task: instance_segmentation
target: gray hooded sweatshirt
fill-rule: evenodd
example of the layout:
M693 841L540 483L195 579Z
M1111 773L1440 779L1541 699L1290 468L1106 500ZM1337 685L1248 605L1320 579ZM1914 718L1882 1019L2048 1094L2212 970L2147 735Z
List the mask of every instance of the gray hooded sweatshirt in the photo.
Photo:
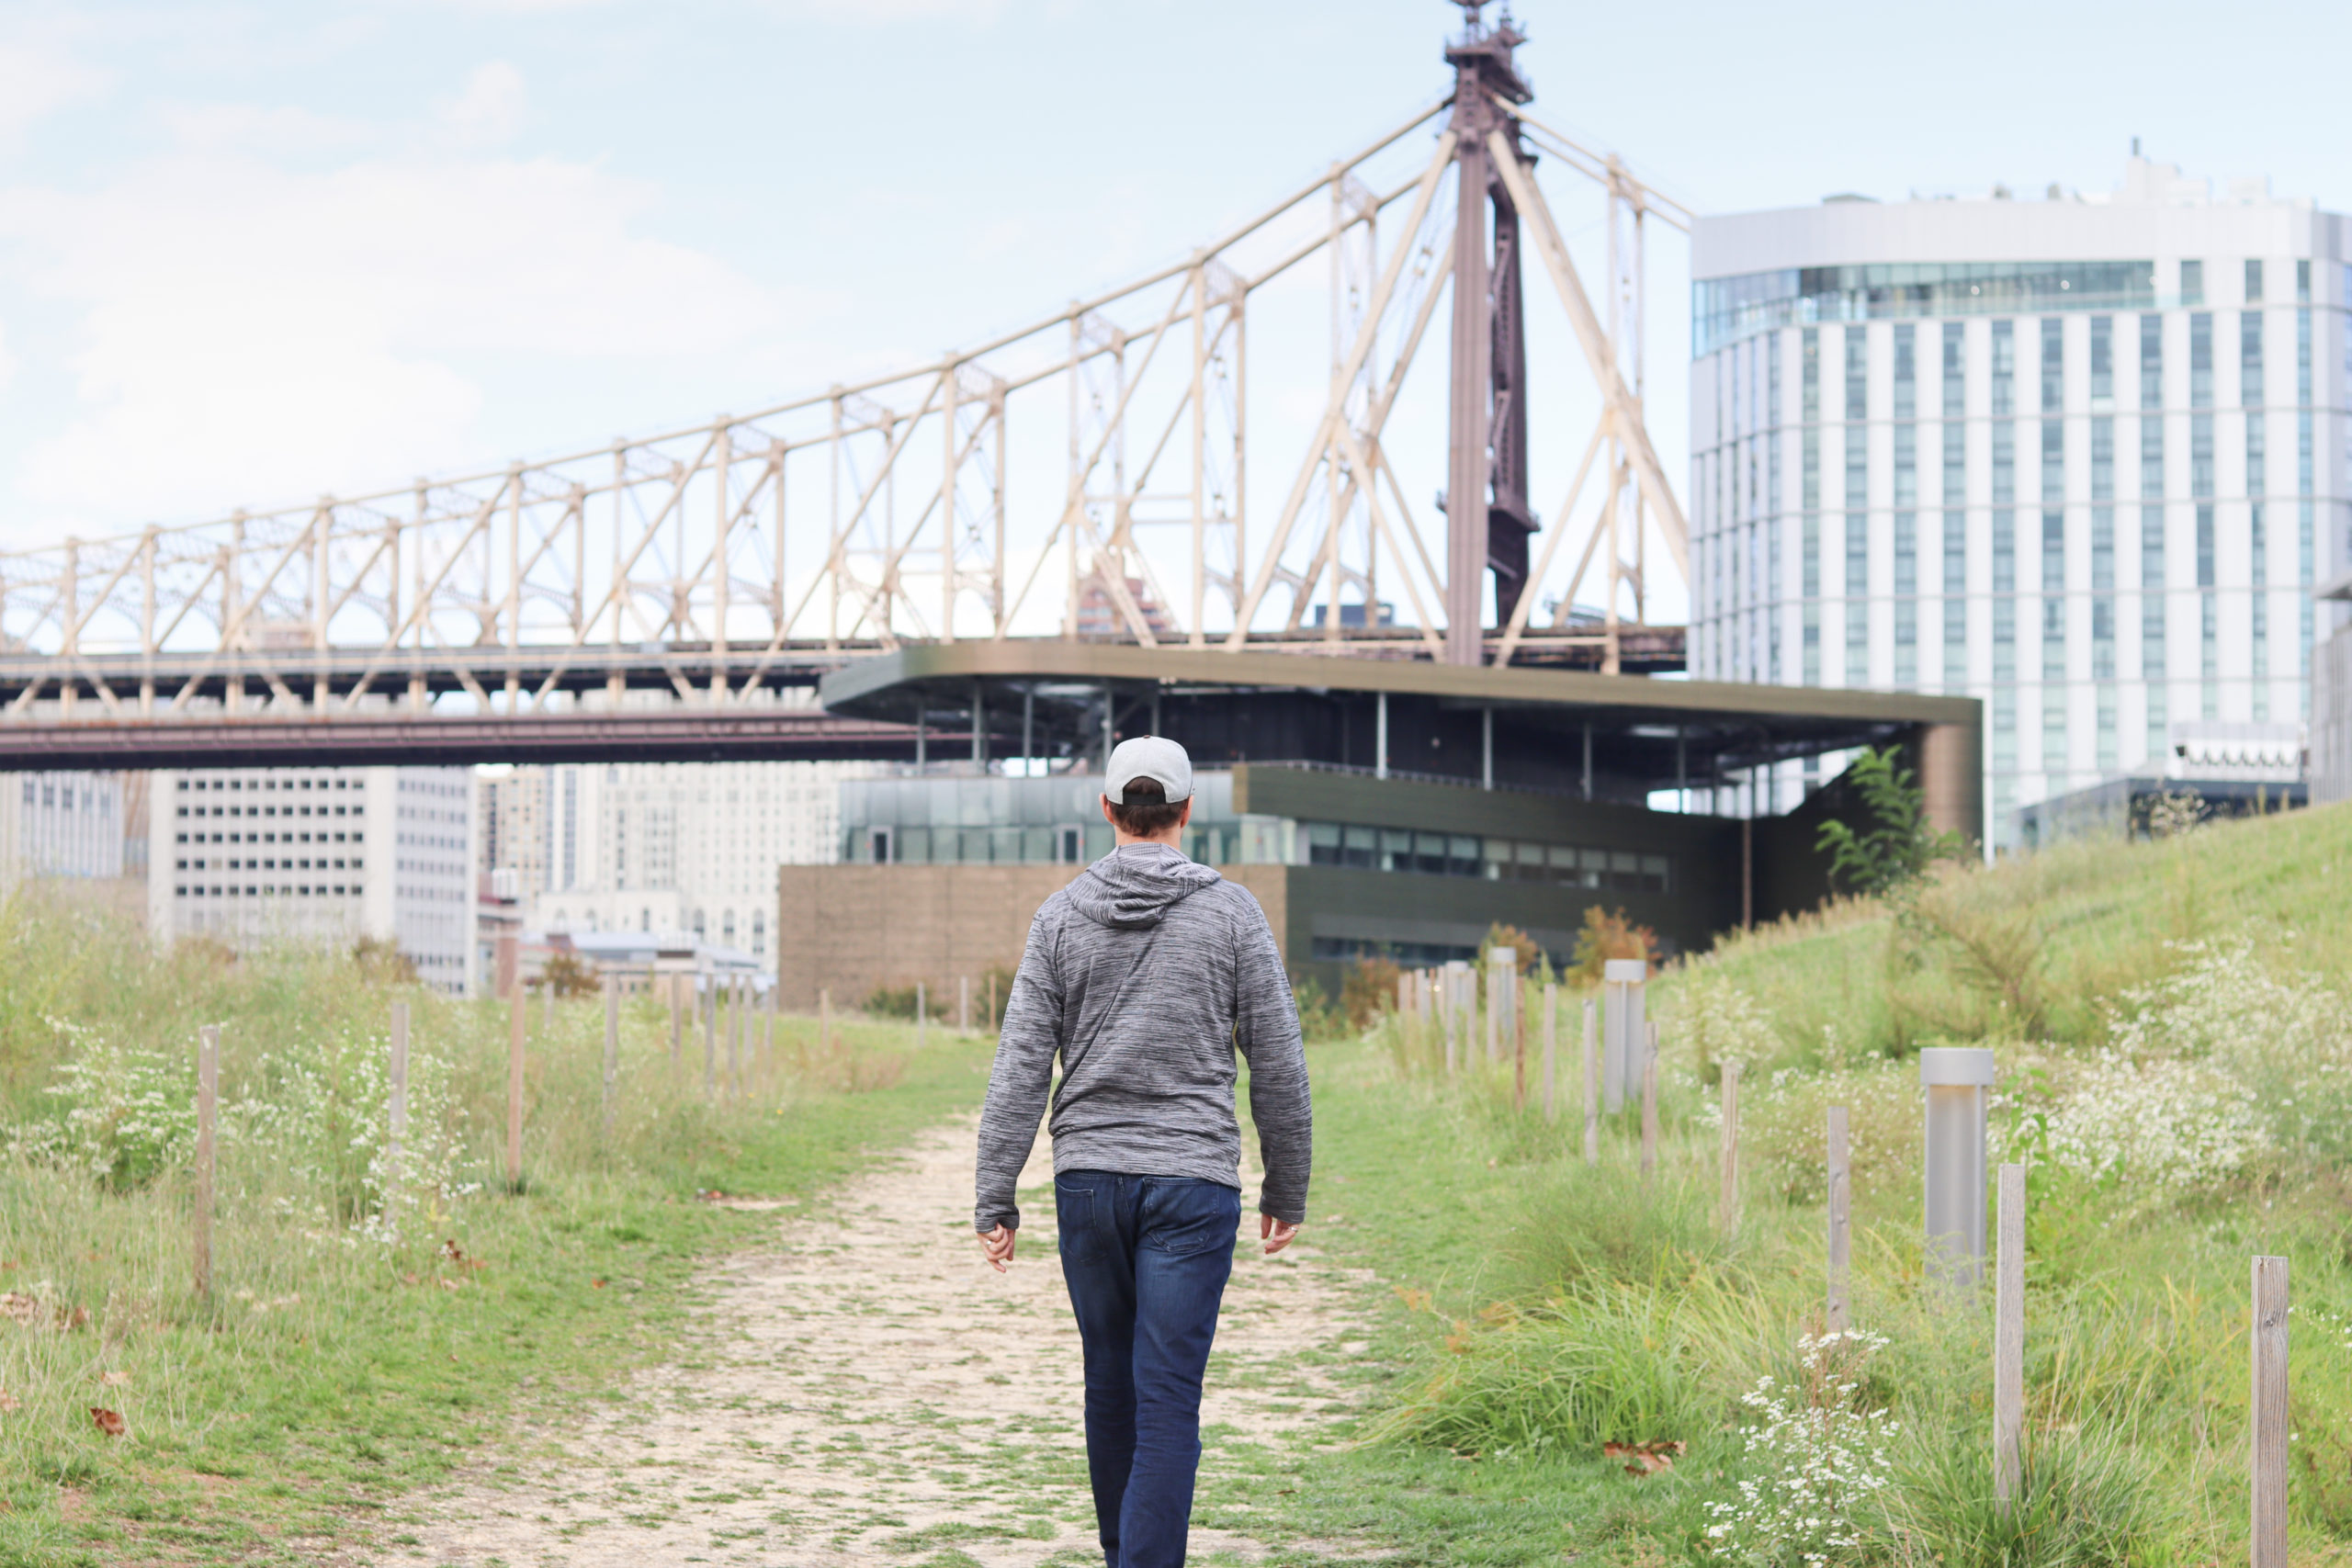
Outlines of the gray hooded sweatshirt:
M1129 844L1098 861L1038 908L1007 1004L979 1132L975 1222L978 1230L1020 1226L1015 1181L1031 1151L1058 1053L1062 1077L1052 1098L1050 1127L1057 1169L1198 1178L1239 1190L1239 1136L1235 1109L1236 1049L1250 1066L1250 1104L1265 1173L1260 1208L1283 1222L1303 1223L1311 1157L1311 1107L1299 1022L1287 976L1261 908L1248 891L1161 844Z

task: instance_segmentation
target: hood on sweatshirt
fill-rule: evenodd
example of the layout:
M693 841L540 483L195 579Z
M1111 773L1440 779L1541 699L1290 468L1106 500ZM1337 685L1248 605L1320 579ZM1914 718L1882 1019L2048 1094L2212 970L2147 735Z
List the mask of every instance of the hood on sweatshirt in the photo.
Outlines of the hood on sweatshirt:
M1067 888L1072 908L1090 920L1116 929L1150 929L1160 923L1169 908L1191 894L1222 880L1216 869L1193 863L1170 847L1159 843L1122 846L1094 863Z

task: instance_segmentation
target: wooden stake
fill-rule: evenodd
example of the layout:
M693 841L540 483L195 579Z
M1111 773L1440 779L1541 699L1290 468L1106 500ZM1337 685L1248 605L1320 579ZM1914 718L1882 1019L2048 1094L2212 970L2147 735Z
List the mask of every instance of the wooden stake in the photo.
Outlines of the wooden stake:
M605 1010L605 1042L602 1104L604 1131L608 1140L614 1130L619 1027L619 991L617 976L607 974L603 978Z
M771 985L766 988L762 1054L763 1067L769 1074L773 1073L775 1063L775 1032L779 999L780 976L777 983Z
M1446 1077L1453 1077L1453 1014L1461 1010L1461 985L1454 984L1452 971L1441 971L1444 976L1444 995L1437 998L1437 1019L1446 1033Z
M381 1211L389 1214L400 1184L407 1114L409 1010L407 1002L396 1000L390 1006L387 1144L382 1180Z
M1739 1090L1742 1068L1736 1061L1723 1064L1721 1092L1721 1180L1720 1220L1722 1232L1727 1239L1736 1235L1740 1219L1739 1167Z
M2265 1256L2252 1260L2251 1371L2251 1499L2250 1568L2288 1568L2288 1520L2290 1278L2288 1258Z
M730 980L727 989L728 1015L725 1026L728 1043L729 1091L729 1097L741 1097L742 1069L741 1042L745 1021L742 985L739 977Z
M1644 1054L1642 1089L1642 1145L1640 1171L1645 1184L1653 1178L1656 1167L1658 1127L1657 1097L1657 1025L1653 1021L1648 1024L1646 1047Z
M198 1114L192 1243L194 1287L198 1296L209 1298L212 1286L212 1241L216 1154L216 1133L220 1027L210 1024L200 1027L198 1060Z
M831 1049L831 1028L830 988L820 988L820 1027L818 1038L818 1044L820 1053Z
M967 1033L971 1028L970 1018L971 987L969 976L959 976L958 987L958 1020L957 1026L959 1033Z
M998 1012L998 980L996 973L991 969L987 977L987 1014L988 1027L992 1033L1001 1029Z
M682 1010L680 991L681 976L673 972L669 977L668 993L670 1021L670 1052L673 1071L680 1066L682 1058Z
M927 1019L927 996L925 983L918 981L916 987L915 1027L915 1043L918 1050L923 1048L926 1039Z
M717 1016L718 1010L718 980L714 972L707 990L707 996L697 995L705 1049L705 1091L707 1100L715 1098L717 1068Z
M508 1092L507 1174L510 1189L519 1189L522 1178L522 1142L524 1117L525 1053L526 1024L526 989L518 983L513 989L510 1003L510 1051Z
M1542 1076L1543 1112L1547 1123L1556 1121L1555 1078L1556 1075L1556 1029L1557 985L1547 981L1544 991L1544 1006Z
M1510 1013L1514 1073L1514 1110L1524 1111L1527 1095L1526 1032L1524 1023L1524 989L1514 966L1508 970L1509 976L1506 994Z
M1582 1058L1584 1094L1584 1154L1587 1166L1597 1166L1600 1156L1600 1085L1597 1034L1598 1004L1595 998L1587 998L1583 1004Z
M2024 1416L2023 1386L2026 1168L2022 1164L2002 1164L1997 1170L1996 1262L1996 1312L1993 1405L1994 1416L1994 1490L1997 1512L2006 1518L2018 1494L2021 1474L2021 1443Z
M1838 1105L1827 1109L1827 1290L1824 1323L1827 1332L1842 1332L1849 1326L1849 1284L1850 1254L1850 1198L1849 1156L1849 1113L1846 1106Z

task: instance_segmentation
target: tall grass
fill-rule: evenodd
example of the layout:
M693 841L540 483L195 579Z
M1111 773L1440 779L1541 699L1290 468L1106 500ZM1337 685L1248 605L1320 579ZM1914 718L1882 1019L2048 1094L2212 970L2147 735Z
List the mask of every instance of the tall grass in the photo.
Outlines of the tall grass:
M1941 1564L2153 1564L2224 1560L2245 1550L2247 1258L2288 1255L2296 1274L2293 1516L2299 1544L2316 1552L2352 1537L2352 1190L2339 1160L2352 1106L2352 807L2206 829L2166 844L2078 846L1945 879L1904 913L1856 903L1727 942L1652 986L1665 1032L1660 1170L1646 1185L1634 1173L1631 1128L1612 1124L1598 1170L1582 1164L1574 1074L1559 1127L1513 1109L1508 1075L1477 1061L1447 1080L1424 1032L1392 1019L1376 1034L1404 1114L1440 1116L1513 1174L1517 1200L1476 1299L1426 1301L1425 1363L1372 1429L1374 1438L1482 1455L1586 1454L1608 1443L1688 1441L1677 1472L1732 1510L1817 1458L1749 1447L1763 1392L1802 1386L1801 1345L1823 1327L1822 1122L1830 1103L1855 1116L1853 1322L1886 1343L1858 1357L1854 1399L1896 1422L1884 1491L1852 1493L1862 1535L1846 1557ZM1992 1504L1989 1291L1949 1290L1921 1268L1916 1046L1928 1042L1992 1044L2002 1067L1994 1154L2032 1162L2027 1313L2027 1470L2022 1501L2006 1515ZM1748 1065L1743 1122L1745 1212L1736 1235L1721 1235L1714 1214L1716 1066L1731 1058ZM1782 1548L1736 1534L1666 1543L1699 1556L1772 1555Z
M72 1561L100 1540L108 1562L199 1548L239 1556L293 1521L338 1533L389 1495L463 1461L520 1391L587 1395L666 1343L703 1253L749 1235L761 1220L692 1201L698 1192L804 1192L878 1145L978 1095L986 1047L936 1028L921 1054L907 1025L846 1017L820 1042L814 1019L780 1018L773 1053L756 1030L738 1083L723 1034L715 1054L718 1093L706 1094L703 1037L691 1028L673 1060L666 1007L624 1008L613 1124L605 1126L603 999L528 1004L523 1191L509 1191L503 1171L508 1014L503 1005L445 999L338 953L290 950L236 957L198 945L152 953L139 935L78 912L19 899L0 919L0 1561ZM211 1295L192 1288L190 1163L195 1033L204 1021L221 1025L221 1111ZM396 998L411 1006L411 1133L397 1169L385 1151L388 1014ZM101 1431L93 1406L124 1417L124 1436Z

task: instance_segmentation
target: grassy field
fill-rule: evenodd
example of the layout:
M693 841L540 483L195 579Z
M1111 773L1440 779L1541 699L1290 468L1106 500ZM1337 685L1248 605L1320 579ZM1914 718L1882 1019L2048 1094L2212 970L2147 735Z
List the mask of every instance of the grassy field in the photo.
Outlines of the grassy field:
M2352 1534L2352 1022L2341 980L2352 953L2352 811L2213 827L2165 844L2078 848L1948 878L1897 908L1855 904L1738 939L1660 977L1665 1136L1656 1179L1637 1178L1630 1127L1610 1126L1598 1169L1582 1162L1573 1092L1558 1123L1512 1105L1506 1071L1444 1075L1429 1043L1387 1019L1363 1039L1318 1047L1315 1245L1371 1275L1372 1348L1346 1370L1362 1397L1313 1450L1204 1489L1200 1516L1274 1542L1279 1558L1449 1564L1672 1561L2167 1565L2233 1561L2245 1551L2247 1258L2288 1256L2295 1276L2293 1532L2299 1559L2336 1556ZM548 1026L534 1001L526 1183L503 1184L505 1014L416 994L414 1135L402 1169L387 1179L379 1062L393 981L341 957L157 955L68 911L18 908L0 921L0 1563L303 1561L354 1540L400 1545L387 1504L498 1451L514 1409L612 1397L622 1375L683 1343L700 1264L775 1224L696 1199L705 1193L806 1194L979 1096L989 1045L856 1018L826 1047L797 1020L738 1097L704 1100L697 1041L672 1066L664 1014L627 1014L618 1116L609 1137L599 1116L600 1003L567 1003ZM1991 1507L1988 1304L1928 1280L1920 1262L1917 1047L1988 1043L2001 1063L1996 1153L2030 1161L2028 1496L2007 1522ZM200 1021L223 1023L223 1169L214 1297L190 1292L187 1147L192 1035ZM1807 1351L1823 1298L1821 1120L1835 1102L1854 1119L1855 1340ZM1744 1211L1728 1234L1716 1217L1716 1078L1731 1060L1744 1064Z
M1736 941L1653 986L1664 1029L1665 1149L1656 1184L1642 1186L1629 1129L1612 1127L1600 1168L1585 1168L1573 1109L1556 1127L1510 1107L1506 1073L1449 1080L1392 1020L1364 1043L1318 1051L1318 1210L1344 1215L1317 1239L1389 1284L1386 1337L1363 1367L1372 1410L1319 1464L1320 1483L1283 1499L1292 1530L1419 1563L1700 1560L2161 1564L2240 1561L2245 1551L2248 1269L2256 1252L2288 1256L2295 1281L2292 1517L2297 1557L2334 1557L2352 1540L2352 1196L2343 1171L2352 1124L2352 1016L2339 989L2352 946L2352 812L2340 808L2205 829L2165 844L2078 847L1944 880L1904 912L1856 905ZM2001 1062L1995 1156L2030 1160L2027 1500L2007 1522L1991 1504L1989 1293L1953 1295L1922 1272L1917 1046L1989 1043ZM1855 1124L1853 1322L1866 1338L1806 1353L1824 1295L1823 1111L1849 1104ZM1718 1224L1714 1081L1725 1059L1744 1063L1745 1213L1731 1235ZM1687 1444L1654 1473L1605 1444Z
M504 1010L439 1001L335 957L289 955L235 963L202 948L150 959L135 942L58 911L15 910L0 932L0 1070L13 1140L0 1172L0 1563L307 1561L332 1543L385 1536L373 1523L388 1502L492 1453L515 1404L607 1397L625 1373L673 1346L694 1300L695 1263L772 1230L775 1218L696 1201L709 1191L791 1196L839 1179L873 1150L978 1098L989 1045L936 1031L918 1053L909 1026L845 1019L833 1049L819 1049L813 1020L787 1020L775 1054L732 1100L702 1100L698 1039L672 1067L666 1011L637 1007L625 1016L618 1115L607 1139L599 1115L602 1001L562 1003L550 1027L533 1000L525 1190L503 1186ZM221 1181L212 1299L195 1297L189 1273L191 1041L199 1020L223 1024ZM395 993L415 1007L411 1152L387 1201L381 1144L385 1021ZM91 1408L117 1413L123 1434L102 1431Z

